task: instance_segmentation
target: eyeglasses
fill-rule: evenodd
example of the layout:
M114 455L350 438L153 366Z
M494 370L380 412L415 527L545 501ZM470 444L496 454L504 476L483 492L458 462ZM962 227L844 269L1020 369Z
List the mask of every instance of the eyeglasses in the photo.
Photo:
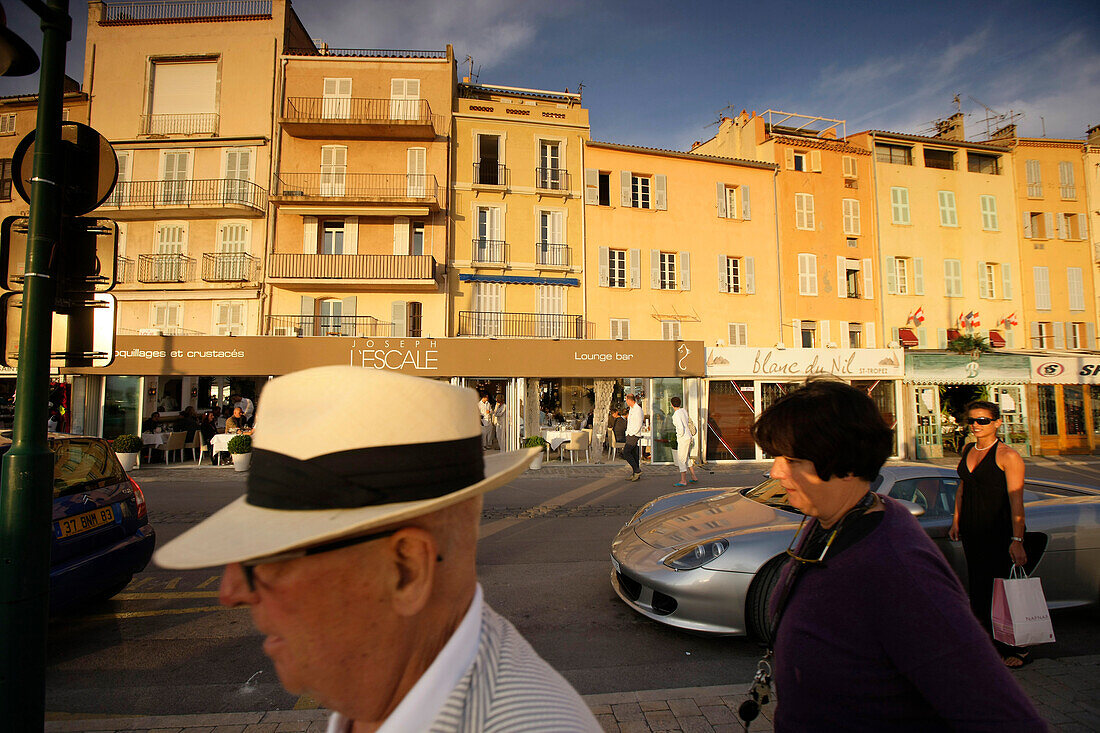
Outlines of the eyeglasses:
M797 530L786 551L787 555L797 562L804 565L817 564L822 562L836 537L840 528L840 522L835 526L826 541L819 556L815 558L808 558L798 555L794 548L802 533L803 526L808 518L804 516L798 530Z
M966 421L968 425L978 424L983 426L988 425L995 421L995 419L990 417L969 417Z
M249 591L254 593L256 589L255 585L254 568L259 565L276 563L337 550L387 537L396 533L400 528L386 531L343 539L302 549L251 560L241 562L241 564ZM442 557L437 557L437 561L441 561Z

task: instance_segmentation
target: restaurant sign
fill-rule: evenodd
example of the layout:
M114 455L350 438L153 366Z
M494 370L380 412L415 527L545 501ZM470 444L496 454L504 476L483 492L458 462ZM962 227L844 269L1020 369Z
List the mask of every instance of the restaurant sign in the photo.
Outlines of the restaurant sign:
M708 376L771 378L802 378L827 375L843 378L900 378L903 373L904 355L901 349L791 349L737 347L714 347L707 349L706 368Z
M365 368L390 370L427 377L679 377L702 376L704 369L704 349L701 341L638 341L469 339L313 337L262 337L118 336L115 359L109 367L65 369L70 374L255 376L278 375L315 366L344 364Z
M1100 384L1100 356L1094 355L1088 355L1079 357L1030 357L1032 382L1042 384Z

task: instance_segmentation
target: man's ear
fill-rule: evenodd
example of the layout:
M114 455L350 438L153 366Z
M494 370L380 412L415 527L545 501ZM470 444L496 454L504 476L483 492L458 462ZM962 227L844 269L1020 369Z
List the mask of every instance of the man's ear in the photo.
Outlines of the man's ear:
M402 616L415 616L426 606L431 595L439 550L437 542L431 533L419 527L405 527L394 534L390 541L390 557L396 571L395 584L392 590L392 601L395 612Z

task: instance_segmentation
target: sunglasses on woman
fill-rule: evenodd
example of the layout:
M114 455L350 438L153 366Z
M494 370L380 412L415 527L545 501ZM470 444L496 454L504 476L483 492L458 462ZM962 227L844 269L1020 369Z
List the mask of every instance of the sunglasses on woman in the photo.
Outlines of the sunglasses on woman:
M968 425L978 424L984 426L988 425L995 421L995 418L985 417L969 417L966 421Z

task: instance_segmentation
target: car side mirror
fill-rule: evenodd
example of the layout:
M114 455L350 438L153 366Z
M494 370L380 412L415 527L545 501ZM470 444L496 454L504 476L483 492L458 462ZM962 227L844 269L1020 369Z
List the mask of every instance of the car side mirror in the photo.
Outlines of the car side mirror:
M912 515L917 517L922 516L925 512L925 508L913 502L900 499L891 499L905 507Z

